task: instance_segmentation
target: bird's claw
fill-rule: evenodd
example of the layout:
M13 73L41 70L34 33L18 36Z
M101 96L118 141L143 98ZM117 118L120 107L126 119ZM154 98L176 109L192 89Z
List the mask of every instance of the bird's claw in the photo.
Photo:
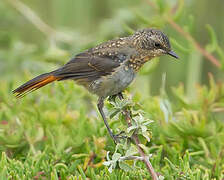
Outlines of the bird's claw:
M115 102L116 97L117 97L121 100L125 99L124 98L122 92L119 93L114 95L109 96L108 100L111 101Z
M112 137L115 143L115 144L120 143L120 139L126 139L129 137L121 134L124 134L126 132L122 131L121 132L117 134L113 134Z
M111 95L113 96L109 96L108 100L111 102L115 102L116 95Z
M120 100L123 100L124 98L123 94L122 93L122 92L118 93L117 95Z

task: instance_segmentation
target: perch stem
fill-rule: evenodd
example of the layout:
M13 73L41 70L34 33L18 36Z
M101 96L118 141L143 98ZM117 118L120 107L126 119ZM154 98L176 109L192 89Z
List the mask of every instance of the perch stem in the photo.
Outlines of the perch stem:
M142 157L143 161L145 164L148 170L151 175L153 180L158 180L158 177L152 165L149 160L145 154L143 150L140 146L139 144L140 144L139 138L138 137L136 133L135 132L132 136L132 138L134 141L136 145L140 155ZM131 127L132 125L131 121L130 110L129 112L126 108L124 111L125 119L128 125L128 127Z

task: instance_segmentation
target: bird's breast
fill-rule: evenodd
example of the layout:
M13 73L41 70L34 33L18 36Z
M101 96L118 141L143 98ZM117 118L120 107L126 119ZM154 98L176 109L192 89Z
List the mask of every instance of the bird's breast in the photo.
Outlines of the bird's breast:
M114 70L110 75L104 76L92 82L89 87L89 90L94 93L101 97L105 97L117 94L120 92L121 92L132 82L135 77L135 71L127 65L123 64Z
M134 69L135 72L138 72L141 67L148 61L153 58L151 56L143 55L134 55L133 57L132 55L128 62L128 66L133 69Z

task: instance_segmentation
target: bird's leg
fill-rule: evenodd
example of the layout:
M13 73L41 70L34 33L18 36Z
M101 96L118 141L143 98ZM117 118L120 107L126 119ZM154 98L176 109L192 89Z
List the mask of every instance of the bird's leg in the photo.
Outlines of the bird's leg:
M123 92L119 92L117 95L120 100L123 100L124 98L123 94L121 93Z
M105 115L103 110L104 104L104 100L103 98L99 98L98 101L98 102L97 106L100 113L104 121L104 123L112 139L114 140L115 144L120 141L118 140L121 138L126 138L126 136L119 136L123 133L125 132L122 132L116 135L113 134L110 128Z
M112 102L116 102L115 101L117 94L116 95L112 95L108 97L108 101Z
M97 106L100 113L104 121L104 123L110 135L115 142L116 142L116 139L115 141L114 136L112 132L106 119L106 117L103 110L104 104L104 99L103 98L99 98L98 101L98 102Z

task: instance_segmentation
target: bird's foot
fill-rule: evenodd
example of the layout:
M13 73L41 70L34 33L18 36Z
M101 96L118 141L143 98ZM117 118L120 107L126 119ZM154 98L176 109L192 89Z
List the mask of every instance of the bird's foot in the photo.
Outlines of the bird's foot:
M119 93L111 96L109 96L108 100L111 101L115 102L116 97L117 97L121 100L125 99L124 98L122 92Z
M115 102L116 96L117 95L112 95L108 97L108 101L113 102Z
M118 93L117 95L120 100L123 100L124 98L123 94L122 93L122 92Z
M116 134L112 134L112 139L114 140L115 144L120 143L120 139L127 139L128 137L129 136L121 135L125 133L125 131L121 131L120 133Z

